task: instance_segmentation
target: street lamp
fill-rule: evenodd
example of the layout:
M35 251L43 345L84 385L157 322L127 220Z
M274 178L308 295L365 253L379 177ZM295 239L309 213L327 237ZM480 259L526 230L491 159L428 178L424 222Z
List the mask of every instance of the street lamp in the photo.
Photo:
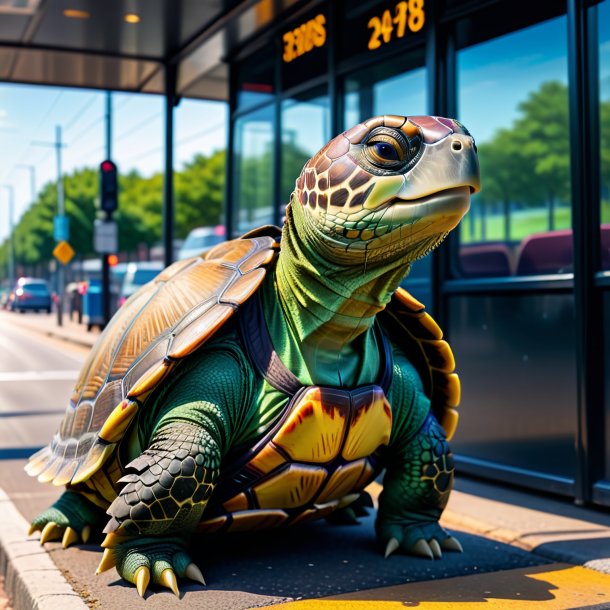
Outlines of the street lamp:
M9 288L12 288L15 282L15 269L14 246L14 189L12 184L5 184L1 186L8 191L9 199Z

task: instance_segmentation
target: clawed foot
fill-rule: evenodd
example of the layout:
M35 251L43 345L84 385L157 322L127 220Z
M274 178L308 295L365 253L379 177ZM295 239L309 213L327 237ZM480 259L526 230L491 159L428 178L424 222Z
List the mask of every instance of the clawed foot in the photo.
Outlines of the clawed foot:
M64 549L78 542L87 543L91 535L92 527L103 523L104 515L102 510L94 506L78 493L72 492L64 492L57 502L34 518L31 524L28 534L29 536L37 531L41 532L40 541L41 545L50 541L61 540Z
M204 585L206 584L202 573L184 549L184 543L178 538L155 539L151 538L133 538L110 533L101 545L105 548L101 562L97 570L98 574L116 566L117 571L122 578L136 585L138 593L143 597L152 578L153 583L171 589L176 596L180 597L180 592L178 586L177 577L186 578Z
M385 546L385 559L398 550L404 553L423 557L429 559L441 559L443 551L462 552L462 547L459 541L448 533L436 523L405 526L395 525L384 525L379 528L379 538Z

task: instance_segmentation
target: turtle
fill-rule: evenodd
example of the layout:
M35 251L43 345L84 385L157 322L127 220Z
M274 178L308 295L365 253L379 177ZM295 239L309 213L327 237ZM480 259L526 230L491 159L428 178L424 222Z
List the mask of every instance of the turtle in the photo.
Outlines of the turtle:
M345 520L362 514L368 484L384 473L375 526L377 539L386 557L397 551L434 559L446 551L461 551L460 542L437 524L452 487L454 464L449 442L457 425L460 385L452 352L436 322L401 285L413 263L438 246L468 210L471 194L481 188L475 140L459 121L442 117L383 115L364 121L332 139L304 165L289 201L282 229L268 225L202 252L200 256L176 262L128 299L101 335L85 363L59 428L49 444L31 457L25 469L31 476L67 488L55 503L32 520L30 535L41 530L41 543L61 539L64 547L88 539L93 531L106 534L99 572L114 567L143 596L151 580L179 594L177 576L206 584L200 569L190 558L188 544L192 536L292 526L318 518Z

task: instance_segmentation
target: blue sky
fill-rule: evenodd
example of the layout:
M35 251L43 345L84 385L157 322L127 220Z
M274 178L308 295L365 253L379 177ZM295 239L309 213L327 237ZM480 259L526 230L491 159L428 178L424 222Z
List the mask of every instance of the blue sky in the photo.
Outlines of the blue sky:
M76 168L97 166L105 156L105 93L101 91L0 84L0 185L13 184L15 196L15 220L21 215L31 202L30 171L25 166L35 166L37 190L50 180L55 180L57 174L55 154L53 148L36 146L33 141L54 141L56 124L62 125L63 139L66 144L62 157L63 172L68 173ZM146 176L163 169L163 100L160 96L113 93L113 157L121 172L137 170ZM175 113L175 165L178 169L198 152L206 154L226 146L226 130L227 120L226 105L222 103L193 100L182 100ZM0 189L0 241L8 234L7 191Z

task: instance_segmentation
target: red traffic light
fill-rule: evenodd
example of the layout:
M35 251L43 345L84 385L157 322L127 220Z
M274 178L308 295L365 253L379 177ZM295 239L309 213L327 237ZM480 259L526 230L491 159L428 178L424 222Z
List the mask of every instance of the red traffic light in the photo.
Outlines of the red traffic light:
M112 254L107 256L107 258L109 266L116 266L118 263L118 256L114 254Z
M101 168L102 172L106 173L114 171L116 171L116 167L114 163L112 161L106 160L101 163Z

